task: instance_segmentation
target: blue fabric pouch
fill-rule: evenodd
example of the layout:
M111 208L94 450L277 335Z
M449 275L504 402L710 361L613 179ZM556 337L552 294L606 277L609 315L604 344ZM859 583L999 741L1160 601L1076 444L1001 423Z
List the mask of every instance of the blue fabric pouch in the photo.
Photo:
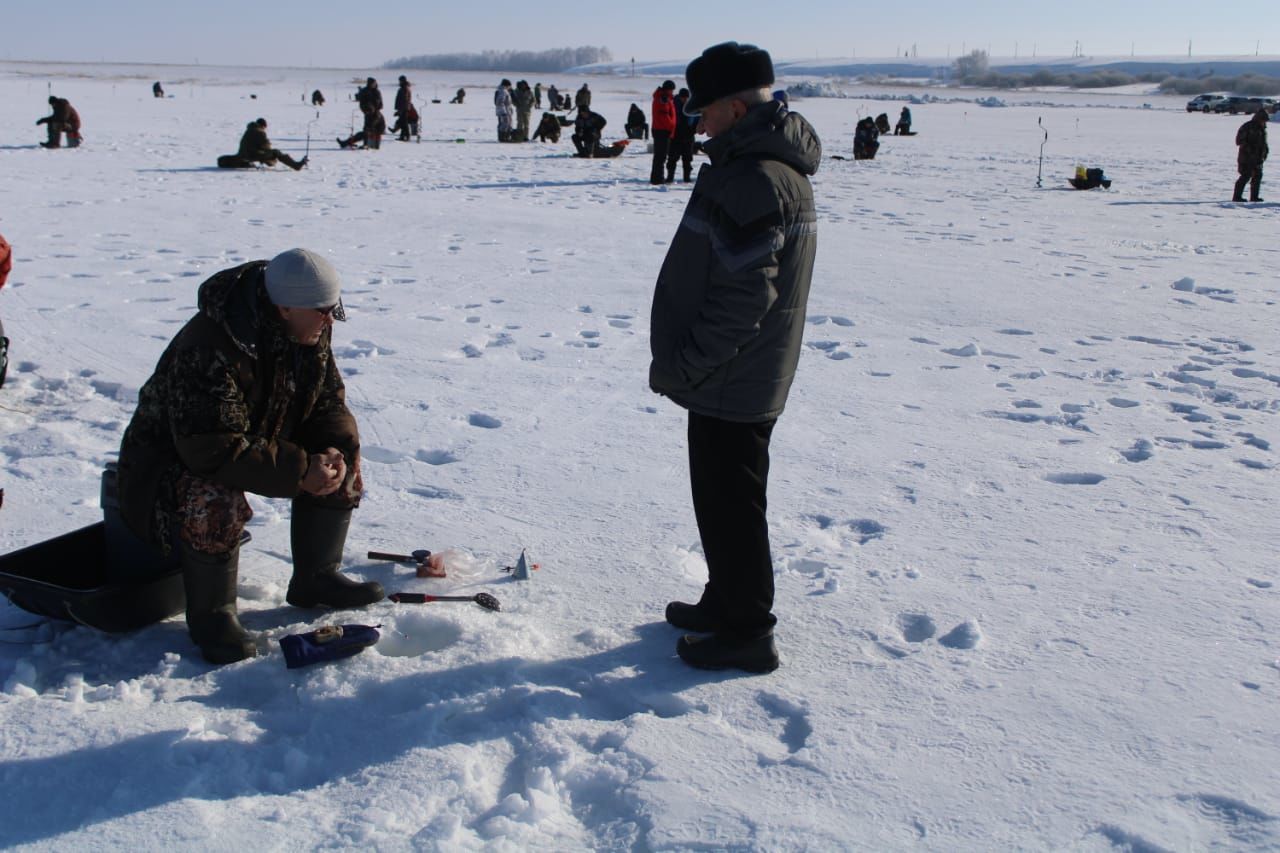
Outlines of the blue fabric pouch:
M356 655L379 640L380 634L374 626L352 625L327 626L305 633L285 636L279 641L288 669L300 668L317 663L338 660Z

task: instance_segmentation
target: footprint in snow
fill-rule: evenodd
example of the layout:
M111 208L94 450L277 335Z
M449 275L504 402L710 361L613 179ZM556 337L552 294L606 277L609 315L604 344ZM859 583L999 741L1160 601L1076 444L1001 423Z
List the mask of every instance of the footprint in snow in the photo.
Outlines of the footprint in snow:
M848 522L847 526L855 536L858 545L864 545L874 540L882 538L887 530L881 523L867 519L856 519Z
M958 650L967 650L976 648L983 641L983 635L980 627L976 620L970 619L960 624L938 639L938 643L945 647Z
M1062 485L1097 485L1106 479L1105 476L1094 473L1053 473L1043 476L1047 482Z
M788 699L780 695L768 692L763 692L758 695L757 700L762 709L782 722L783 728L780 740L790 754L794 754L805 748L813 730L808 711L802 703Z
M903 640L909 643L921 643L934 637L937 631L936 624L932 618L926 614L912 613L905 613L898 616L896 622L898 630Z
M415 458L424 463L435 466L447 465L459 461L458 457L449 451L440 449L434 450L421 449L417 451Z
M1149 460L1153 455L1154 445L1150 441L1143 439L1138 439L1130 449L1118 451L1126 461L1135 463Z

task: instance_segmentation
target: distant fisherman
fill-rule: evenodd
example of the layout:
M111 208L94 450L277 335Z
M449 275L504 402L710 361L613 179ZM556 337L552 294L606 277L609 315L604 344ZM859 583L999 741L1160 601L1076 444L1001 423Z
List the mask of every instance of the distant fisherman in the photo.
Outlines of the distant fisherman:
M1244 202L1243 193L1246 184L1250 184L1250 202L1261 202L1260 190L1263 174L1263 165L1269 153L1266 130L1268 115L1264 108L1260 108L1237 132L1236 143L1239 148L1238 157L1239 178L1234 189L1233 202Z
M52 114L36 121L36 125L48 124L48 141L40 143L44 148L61 148L61 136L65 132L67 139L67 147L72 148L78 147L82 141L80 133L81 123L79 114L67 99L50 96L48 100Z
M251 168L258 163L273 167L278 160L296 171L306 167L308 160L307 156L298 161L273 147L266 131L268 122L263 118L259 118L248 124L240 141L238 154L218 157L218 166L222 168Z

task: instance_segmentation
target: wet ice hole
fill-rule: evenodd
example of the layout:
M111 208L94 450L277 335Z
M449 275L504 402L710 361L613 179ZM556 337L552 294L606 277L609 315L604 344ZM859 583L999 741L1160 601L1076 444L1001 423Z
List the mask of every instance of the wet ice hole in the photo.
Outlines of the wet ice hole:
M380 655L392 657L414 657L446 649L460 641L463 633L459 626L451 622L425 614L407 614L397 617L382 630L382 636L375 647Z

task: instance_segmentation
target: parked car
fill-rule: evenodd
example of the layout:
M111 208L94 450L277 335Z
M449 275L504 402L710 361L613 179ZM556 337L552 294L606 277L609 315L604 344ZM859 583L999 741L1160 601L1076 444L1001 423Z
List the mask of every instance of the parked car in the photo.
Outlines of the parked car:
M1190 100L1186 105L1187 112L1211 112L1216 103L1225 100L1226 96L1219 94L1201 94Z
M1211 110L1216 113L1228 113L1234 115L1242 113L1251 115L1261 109L1270 110L1276 105L1274 99L1268 98L1244 96L1229 96L1220 101L1215 103Z

